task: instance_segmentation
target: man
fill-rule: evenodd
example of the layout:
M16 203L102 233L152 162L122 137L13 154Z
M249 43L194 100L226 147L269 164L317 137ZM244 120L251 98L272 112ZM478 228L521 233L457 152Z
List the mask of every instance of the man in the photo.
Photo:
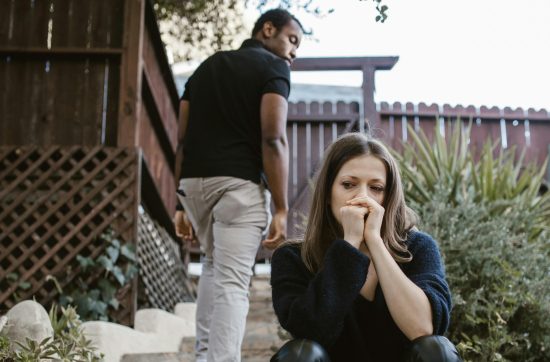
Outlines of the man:
M249 305L248 289L257 250L268 221L270 197L266 187L270 190L275 208L267 238L262 242L265 247L272 249L285 239L288 208L287 195L288 169L288 148L286 135L287 101L290 89L290 68L303 34L303 28L294 16L282 9L274 9L265 13L257 20L250 39L246 40L238 50L219 52L205 60L188 80L180 104L180 120L178 134L178 152L176 158L176 176L179 180L178 197L183 208L175 212L176 234L188 241L194 238L194 229L204 255L202 272L198 289L196 324L196 360L213 362L224 361L240 361L240 352Z

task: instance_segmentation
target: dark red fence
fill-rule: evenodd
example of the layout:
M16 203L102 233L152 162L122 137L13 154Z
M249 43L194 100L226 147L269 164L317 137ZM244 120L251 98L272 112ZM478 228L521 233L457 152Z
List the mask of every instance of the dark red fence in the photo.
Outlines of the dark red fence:
M547 110L522 109L475 107L471 106L467 107L460 106L452 107L448 105L440 106L433 104L429 106L422 103L415 105L411 103L402 104L398 103L391 104L381 103L379 107L381 123L373 128L373 134L395 148L400 149L402 142L408 142L408 125L416 130L421 129L431 138L436 129L444 135L449 132L449 123L460 121L465 127L472 121L472 127L469 145L479 151L486 140L490 139L495 142L499 142L502 148L516 147L518 153L525 149L525 160L541 163L549 156L550 134L550 114Z
M408 125L417 130L422 129L431 140L436 130L447 136L450 123L461 121L465 127L471 120L472 126L470 141L470 146L480 150L484 142L489 139L500 142L500 147L507 148L514 146L520 151L525 148L525 161L534 161L542 164L549 154L550 140L550 114L545 110L534 110L462 107L458 107L418 104L382 103L377 106L380 114L380 123L369 125L372 134L397 150L401 149L403 142L409 142ZM290 148L290 169L288 194L290 203L289 232L290 237L299 237L303 231L304 217L308 214L310 183L316 171L324 149L342 133L358 130L359 115L359 105L355 103L346 104L342 102L320 104L316 102L308 103L301 102L296 104L290 103L287 132Z

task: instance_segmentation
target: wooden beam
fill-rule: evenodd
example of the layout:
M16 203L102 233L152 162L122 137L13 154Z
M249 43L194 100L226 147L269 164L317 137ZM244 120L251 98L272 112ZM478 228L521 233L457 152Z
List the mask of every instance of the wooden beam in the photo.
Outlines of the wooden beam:
M136 146L139 140L138 127L142 88L142 53L144 30L144 18L145 0L126 0L124 12L123 41L123 48L120 77L119 104L119 114L117 128L117 146L121 147L126 146Z
M43 47L9 47L2 46L0 49L0 54L9 56L10 55L27 55L38 56L42 55L47 56L77 56L88 57L92 56L107 57L111 56L116 57L120 56L123 52L121 48L93 48L71 47L41 48Z
M334 57L312 58L297 58L293 63L291 69L295 71L341 71L362 70L366 66L374 67L375 70L391 70L400 57L394 56L390 57Z
M376 69L371 65L365 65L362 70L363 72L363 81L362 85L363 95L363 112L364 122L361 122L359 128L361 132L366 131L370 133L372 129L375 129L380 123L380 118L376 108L376 104L374 100L375 84L375 73Z
M374 100L375 80L375 72L379 70L391 70L400 57L392 56L394 57L337 57L315 58L299 58L294 61L291 69L294 71L349 71L360 70L363 74L363 82L362 86L363 92L363 112L364 122L359 123L359 130L369 132L373 127L376 128L380 121L379 115L376 109L376 105Z

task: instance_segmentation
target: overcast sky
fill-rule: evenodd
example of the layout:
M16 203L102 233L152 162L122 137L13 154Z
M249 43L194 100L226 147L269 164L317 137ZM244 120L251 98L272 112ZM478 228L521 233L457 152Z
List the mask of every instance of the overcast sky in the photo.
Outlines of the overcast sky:
M306 27L313 28L317 41L304 39L297 55L301 57L338 56L399 56L399 61L392 70L376 72L376 102L387 101L442 103L482 106L550 108L550 0L383 0L389 7L389 19L383 24L375 22L376 13L373 1L345 0L332 1L317 0L317 4L325 8L334 8L335 12L320 20L301 12L296 14ZM293 74L293 82L340 84L361 86L361 76L360 72L317 73L301 72ZM251 11L247 15L254 21L260 13Z

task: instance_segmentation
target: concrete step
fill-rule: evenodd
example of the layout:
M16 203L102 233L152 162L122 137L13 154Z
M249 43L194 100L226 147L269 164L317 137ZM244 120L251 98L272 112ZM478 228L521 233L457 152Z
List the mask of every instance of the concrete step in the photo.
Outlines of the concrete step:
M178 352L176 353L158 353L136 354L127 354L122 357L120 361L123 362L190 362L194 360L194 355L188 353Z

